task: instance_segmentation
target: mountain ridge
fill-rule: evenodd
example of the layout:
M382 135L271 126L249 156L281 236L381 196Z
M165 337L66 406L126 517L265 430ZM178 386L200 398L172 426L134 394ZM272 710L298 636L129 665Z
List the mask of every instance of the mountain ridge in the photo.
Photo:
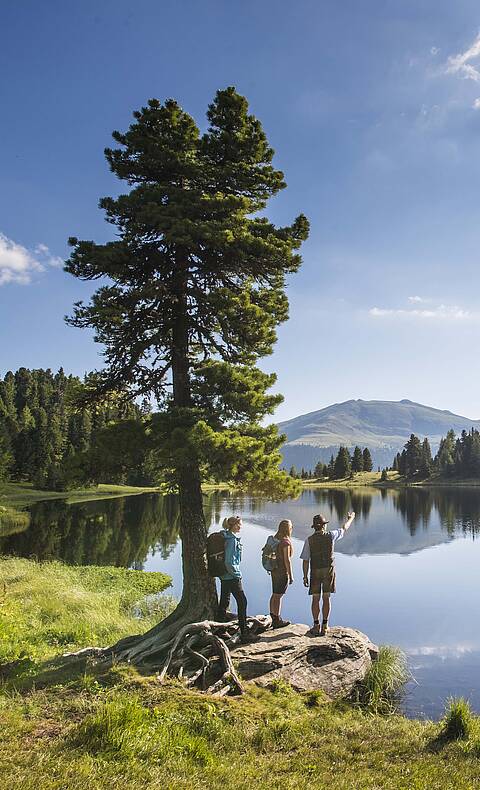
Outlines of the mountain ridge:
M412 433L429 439L433 453L437 450L441 438L451 429L458 433L473 427L480 429L480 421L458 415L448 410L437 409L406 399L393 401L350 399L278 423L278 429L288 437L282 449L284 468L292 466L310 468L320 460L326 462L332 453L336 453L340 444L352 449L355 445L368 446L372 453L374 465L390 465L396 452L400 451Z

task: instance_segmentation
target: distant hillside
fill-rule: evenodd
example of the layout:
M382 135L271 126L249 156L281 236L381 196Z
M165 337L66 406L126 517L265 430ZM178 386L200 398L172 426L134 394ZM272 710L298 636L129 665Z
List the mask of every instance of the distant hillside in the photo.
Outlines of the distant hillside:
M289 439L283 448L283 464L287 469L291 466L312 468L318 460L328 461L332 453L336 453L340 444L352 449L356 445L370 448L375 467L390 465L396 452L402 449L412 432L422 438L427 436L435 453L440 440L451 428L457 433L474 427L480 430L480 420L474 420L406 400L397 401L374 401L350 400L280 423L278 427Z

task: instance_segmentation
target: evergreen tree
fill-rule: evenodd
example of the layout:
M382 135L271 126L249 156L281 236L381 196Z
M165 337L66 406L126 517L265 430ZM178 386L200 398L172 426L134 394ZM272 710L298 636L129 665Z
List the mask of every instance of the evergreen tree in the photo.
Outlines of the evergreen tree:
M405 445L406 457L406 476L411 477L418 473L422 465L422 460L423 456L422 451L422 445L419 438L415 435L411 434L410 438Z
M385 467L382 471L381 476L381 482L387 482L388 480L388 475L387 470Z
M426 437L423 442L422 446L420 467L419 472L421 476L425 478L430 476L432 472L433 466L433 462L431 450L428 438Z
M289 476L294 479L295 479L298 477L298 473L294 465L292 465L289 472Z
M330 461L328 462L327 471L328 476L329 480L334 480L335 476L335 459L332 452L332 454L330 457Z
M316 465L314 470L313 475L316 478L322 478L327 475L327 470L326 466L323 462L319 461L318 461Z
M373 463L371 455L369 448L365 447L363 451L363 471L370 472L373 470Z
M447 432L445 437L441 439L438 452L437 453L435 461L436 466L441 473L447 475L452 474L454 470L455 450L455 433L452 429Z
M350 455L347 448L343 446L340 446L336 459L335 458L334 473L335 479L341 479L345 478L349 476L351 471L351 460Z
M363 471L364 465L363 454L361 449L359 446L355 446L354 451L352 457L352 471L355 473Z
M107 279L88 305L77 304L70 324L94 329L97 342L104 343L106 367L92 382L92 398L111 391L127 391L130 398L154 396L162 409L151 417L151 434L159 467L169 473L179 495L184 584L181 602L175 613L158 627L164 638L178 629L179 622L212 617L216 604L215 586L207 571L205 554L206 532L201 489L202 475L214 479L232 479L242 486L284 496L298 490L278 467L283 440L274 426L262 427L261 423L275 408L282 398L266 393L276 379L255 367L257 359L272 352L277 326L289 317L284 278L298 269L302 259L296 251L308 236L308 221L300 215L291 226L277 228L263 213L269 199L285 187L283 174L272 166L273 153L259 121L248 113L248 102L231 87L218 92L207 113L209 127L202 136L193 120L176 102L151 100L139 113L126 133L114 132L113 137L119 147L105 151L112 172L131 187L130 193L100 200L108 221L117 228L117 239L104 245L70 239L73 249L66 270L83 280Z

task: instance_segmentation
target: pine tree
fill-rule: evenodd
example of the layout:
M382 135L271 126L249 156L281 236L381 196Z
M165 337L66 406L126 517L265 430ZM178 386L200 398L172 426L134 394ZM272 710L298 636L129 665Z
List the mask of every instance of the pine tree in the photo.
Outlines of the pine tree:
M316 478L323 478L326 474L326 467L324 463L320 461L318 461L316 465L314 470L313 475Z
M373 469L373 463L371 455L369 448L365 447L363 451L363 470L367 472L371 472Z
M179 494L184 586L179 607L154 633L164 639L178 630L179 623L213 616L216 604L215 585L207 573L205 554L206 532L201 489L202 474L211 479L231 479L245 487L286 495L298 489L278 467L283 439L274 426L262 427L262 420L273 411L282 398L266 393L276 379L255 366L258 358L271 353L276 337L276 327L289 316L284 277L298 270L301 260L297 250L308 235L308 221L300 215L291 226L277 228L263 213L269 199L285 187L283 174L271 165L273 154L259 121L248 113L248 102L231 87L218 92L207 113L209 127L202 136L193 120L173 99L162 104L153 99L137 113L127 133L113 132L118 148L105 150L111 171L132 188L129 193L99 201L109 222L118 229L116 240L103 245L71 238L73 251L65 269L82 280L108 279L88 305L76 304L71 325L94 328L97 341L105 345L105 369L96 377L94 398L111 391L128 391L129 398L154 396L163 410L151 417L151 431L159 467L170 472Z
M381 476L381 482L387 482L388 480L388 475L387 470L385 467L382 471Z
M454 469L455 443L455 434L452 428L447 433L445 437L441 439L438 452L436 456L435 463L440 473L447 475L452 474Z
M426 436L422 445L421 456L421 460L420 465L419 472L423 478L427 478L431 475L433 467L433 462L431 450L428 438Z
M405 445L406 457L406 476L411 477L418 473L422 465L422 445L419 438L415 435L411 434L410 438Z
M352 457L352 471L355 473L363 471L364 465L363 455L360 447L355 445L354 451Z
M335 475L335 459L333 454L332 453L329 463L327 467L327 472L329 479L334 479Z
M334 473L335 479L341 479L345 478L349 476L351 471L351 460L350 455L347 448L343 446L340 446L336 459L335 458Z

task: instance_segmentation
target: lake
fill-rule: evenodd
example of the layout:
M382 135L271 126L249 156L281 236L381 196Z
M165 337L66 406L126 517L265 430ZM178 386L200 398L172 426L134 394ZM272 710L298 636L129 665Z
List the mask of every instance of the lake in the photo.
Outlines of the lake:
M480 591L480 488L435 488L330 490L306 489L298 500L281 503L218 492L205 496L205 511L210 528L216 529L225 515L240 514L245 524L242 531L244 584L251 613L267 612L271 579L261 566L261 548L282 518L291 518L294 525L294 562L295 582L285 597L282 615L292 621L311 623L310 600L302 584L300 552L315 513L324 513L333 528L340 524L348 510L354 509L358 516L348 533L336 545L337 593L332 598L331 625L339 624L359 628L378 644L394 644L406 651L414 680L407 688L404 706L407 715L434 718L440 717L447 697L464 695L480 713L480 638L477 626ZM149 494L70 505L58 500L37 503L30 508L30 527L0 539L0 553L45 559L57 558L69 564L108 564L168 572L173 577L173 595L181 595L181 560L178 536L178 510L176 497Z

